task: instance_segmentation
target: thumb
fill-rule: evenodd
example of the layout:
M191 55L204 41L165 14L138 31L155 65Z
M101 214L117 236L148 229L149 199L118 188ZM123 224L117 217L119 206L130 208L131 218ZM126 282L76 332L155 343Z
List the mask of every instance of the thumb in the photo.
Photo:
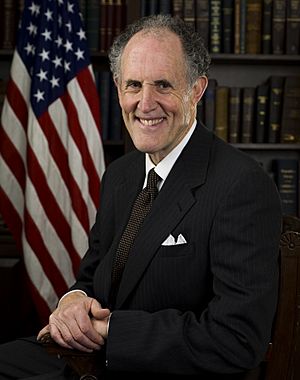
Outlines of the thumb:
M94 298L91 304L90 312L95 319L102 319L106 318L110 314L110 310L108 309L104 309L102 308L100 303L96 300Z

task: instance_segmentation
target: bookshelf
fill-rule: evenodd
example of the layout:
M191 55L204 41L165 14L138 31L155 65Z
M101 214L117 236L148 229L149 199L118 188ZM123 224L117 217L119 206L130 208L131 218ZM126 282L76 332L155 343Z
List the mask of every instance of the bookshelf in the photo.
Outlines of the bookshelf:
M211 38L212 32L220 34L215 41L221 40L216 49L220 52L211 52L212 63L208 78L214 78L219 86L236 87L257 87L271 76L300 76L300 50L291 54L262 54L263 46L259 53L234 53L235 34L229 35L232 40L225 52L222 46L224 42L221 38L222 32L222 12L220 1L197 0L173 1L161 1L123 0L126 11L123 15L123 23L127 24L137 19L143 14L154 11L150 6L157 5L155 13L160 13L160 6L166 6L187 22L191 22L196 28L201 28L207 40L207 46L211 45ZM8 305L9 310L7 320L0 319L0 326L6 326L6 331L0 330L0 335L7 339L13 338L19 332L14 330L14 326L20 325L16 318L15 307L22 311L23 324L29 329L35 317L30 305L25 308L21 299L18 305L12 304L16 288L23 289L22 284L24 279L18 274L22 273L22 264L20 256L5 226L1 225L0 217L0 286L12 291L0 296L0 303ZM291 160L296 161L299 168L300 156L300 143L243 143L231 143L239 149L252 156L259 161L270 175L274 177L274 160ZM105 157L107 164L132 149L132 145L123 125L121 138L113 139L109 138L103 140ZM92 48L91 53L91 58L96 78L101 72L109 70L107 54L99 49ZM13 49L1 49L1 33L0 36L0 79L7 80L9 76L10 65L13 53ZM214 31L210 29L210 17L209 8L212 4L220 10L214 14L219 20L214 20ZM300 192L299 179L297 174L296 181L297 209L296 214L300 216ZM92 0L88 2L81 0L79 5L88 4L99 5L104 1L98 0ZM201 7L203 21L199 23L198 11ZM235 19L231 19L232 30L236 29ZM0 12L0 17L2 21L8 14ZM236 1L223 1L232 6ZM262 0L260 5L264 5L268 1ZM8 0L4 3L14 2L16 0ZM240 0L236 3L245 3L244 0ZM148 10L143 7L148 3ZM236 13L233 7L231 14ZM187 8L182 8L185 3ZM21 298L26 298L26 293Z

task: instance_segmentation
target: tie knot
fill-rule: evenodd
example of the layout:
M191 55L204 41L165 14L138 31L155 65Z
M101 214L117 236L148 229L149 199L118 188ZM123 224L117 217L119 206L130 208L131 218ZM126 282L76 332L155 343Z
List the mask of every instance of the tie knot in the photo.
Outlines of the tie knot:
M148 176L147 183L146 187L149 189L153 189L153 188L157 189L157 185L158 183L161 179L159 175L155 172L154 168L153 168L149 171Z

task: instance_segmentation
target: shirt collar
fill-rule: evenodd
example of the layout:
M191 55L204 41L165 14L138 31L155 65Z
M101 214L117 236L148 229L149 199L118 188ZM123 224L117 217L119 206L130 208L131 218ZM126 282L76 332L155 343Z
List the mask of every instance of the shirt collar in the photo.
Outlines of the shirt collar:
M162 179L159 185L159 190L166 179L177 159L188 142L196 127L196 119L188 132L177 146L165 157L156 165L152 162L148 153L146 153L145 158L145 170L146 174L145 178L144 187L146 186L148 173L151 169L155 167L155 171Z

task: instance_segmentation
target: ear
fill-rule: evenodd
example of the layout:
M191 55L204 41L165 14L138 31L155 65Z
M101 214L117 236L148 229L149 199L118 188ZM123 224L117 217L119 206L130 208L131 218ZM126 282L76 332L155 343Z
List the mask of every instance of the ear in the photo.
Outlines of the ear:
M203 76L199 77L194 85L193 89L195 104L197 104L200 100L202 97L207 87L208 83L208 79L206 76Z

